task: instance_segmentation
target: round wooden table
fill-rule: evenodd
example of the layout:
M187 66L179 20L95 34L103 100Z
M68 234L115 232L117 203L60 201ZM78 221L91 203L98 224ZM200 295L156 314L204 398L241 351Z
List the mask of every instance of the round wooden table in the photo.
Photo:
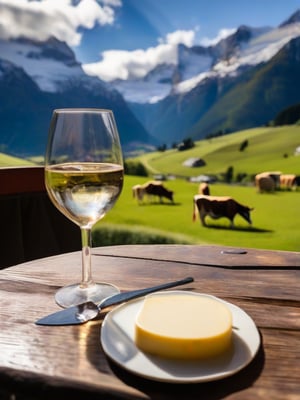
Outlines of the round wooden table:
M156 382L142 378L119 367L105 356L100 343L101 324L105 313L95 320L82 325L49 327L34 325L37 319L59 309L54 300L54 293L61 286L79 281L81 277L81 254L76 252L37 260L0 270L0 318L1 322L0 339L0 398L6 399L51 399L75 398L90 399L216 399L260 399L297 400L300 395L299 373L300 367L300 296L299 279L300 253L232 248L217 246L160 245L131 245L94 248L92 258L94 280L111 282L124 291L145 287L190 276L194 277L194 282L179 289L215 295L236 305L248 313L256 323L261 337L261 345L257 354L249 365L236 374L219 381L193 384L180 384Z

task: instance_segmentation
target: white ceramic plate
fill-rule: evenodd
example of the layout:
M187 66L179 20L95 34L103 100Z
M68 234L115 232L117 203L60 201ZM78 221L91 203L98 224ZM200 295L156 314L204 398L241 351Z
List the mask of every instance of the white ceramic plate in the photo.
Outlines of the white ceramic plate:
M134 340L134 336L135 320L138 312L143 304L144 298L139 299L120 305L112 311L107 314L103 322L101 330L101 343L105 354L121 367L133 373L148 379L167 382L186 383L190 383L211 381L221 379L234 374L249 364L254 357L258 350L260 345L260 336L255 324L248 314L238 307L232 304L210 295L189 292L189 294L200 296L207 296L223 302L230 308L233 318L233 345L230 351L219 357L203 361L203 360L190 361L170 360L156 356L149 355L139 350L136 346ZM183 291L165 291L164 295L175 294L187 294Z

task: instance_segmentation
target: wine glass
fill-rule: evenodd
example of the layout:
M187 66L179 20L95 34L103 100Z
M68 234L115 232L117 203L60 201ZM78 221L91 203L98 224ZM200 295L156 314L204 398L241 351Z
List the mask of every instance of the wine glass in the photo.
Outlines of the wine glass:
M45 160L45 183L48 194L54 205L68 218L80 227L82 242L82 279L80 283L65 286L56 292L55 297L57 304L63 307L68 307L88 301L98 302L119 292L117 287L108 283L95 283L92 278L91 266L92 228L95 223L104 217L113 206L122 191L124 173L122 151L113 112L105 109L71 109L54 109L50 125Z

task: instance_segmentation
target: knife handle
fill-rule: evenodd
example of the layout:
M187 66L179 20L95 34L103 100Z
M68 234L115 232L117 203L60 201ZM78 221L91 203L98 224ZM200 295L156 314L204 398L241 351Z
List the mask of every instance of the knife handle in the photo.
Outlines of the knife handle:
M195 280L191 277L187 277L187 278L180 280L162 284L147 288L135 290L123 293L117 294L106 299L96 306L99 308L99 312L103 308L118 304L123 302L147 295L148 294L162 290L174 287L193 282Z

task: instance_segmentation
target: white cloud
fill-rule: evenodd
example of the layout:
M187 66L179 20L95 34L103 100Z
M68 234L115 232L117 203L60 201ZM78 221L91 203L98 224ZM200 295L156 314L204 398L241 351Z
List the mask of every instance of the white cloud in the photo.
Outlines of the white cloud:
M195 37L195 30L186 31L180 30L167 34L165 39L159 38L159 44L155 47L151 47L147 49L138 49L133 51L115 50L103 51L101 61L83 65L84 70L87 74L97 76L103 80L110 81L114 79L128 79L141 78L158 65L162 63L175 64L177 61L177 44L182 43L189 47L193 45Z
M218 33L216 37L211 39L206 37L201 39L200 42L201 45L205 46L209 46L217 44L220 40L224 39L229 36L236 32L236 28L222 28Z
M23 35L30 38L44 40L50 36L54 36L58 39L66 42L71 46L75 46L79 44L81 40L81 35L78 31L79 26L89 29L93 28L95 24L104 25L114 23L114 8L121 5L121 0L102 0L102 6L95 0L81 0L77 5L73 5L71 0L35 0L31 1L27 0L0 0L0 38L15 38Z
M195 36L195 30L187 30L189 31L181 30L177 30L177 31L167 34L166 38L166 42L171 45L177 45L180 43L184 44L189 47L190 47L194 44Z

